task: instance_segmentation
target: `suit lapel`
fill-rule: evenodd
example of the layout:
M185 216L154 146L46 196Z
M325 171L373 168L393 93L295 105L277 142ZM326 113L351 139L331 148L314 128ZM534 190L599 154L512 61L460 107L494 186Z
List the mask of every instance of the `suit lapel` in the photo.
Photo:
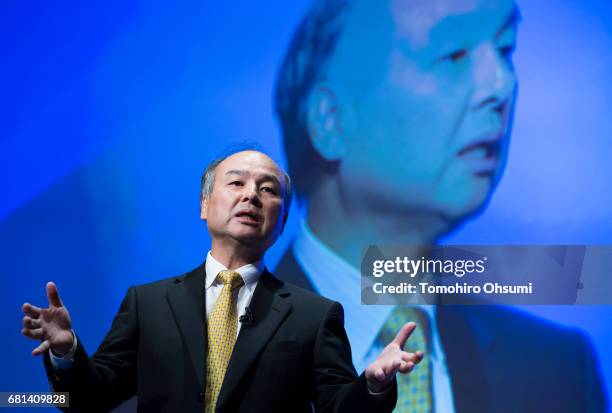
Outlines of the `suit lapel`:
M493 348L492 338L481 332L477 331L477 327L468 315L472 307L460 306L445 306L439 305L437 309L437 322L447 362L448 371L451 378L453 395L456 412L488 412L492 410L489 398L490 393L484 365L486 359Z
M283 287L283 283L276 279L266 270L261 276L249 306L252 312L254 321L251 325L242 325L224 380L217 403L219 409L228 399L259 354L283 321L291 308L291 301L289 292Z
M317 293L317 292L312 284L297 261L290 246L283 256L281 260L274 271L274 274L282 280L310 291Z
M205 381L204 372L206 367L207 335L205 325L205 292L204 288L205 272L205 267L204 264L187 274L185 277L179 277L174 280L174 284L169 287L167 294L167 299L188 351L200 384L200 388L204 389Z

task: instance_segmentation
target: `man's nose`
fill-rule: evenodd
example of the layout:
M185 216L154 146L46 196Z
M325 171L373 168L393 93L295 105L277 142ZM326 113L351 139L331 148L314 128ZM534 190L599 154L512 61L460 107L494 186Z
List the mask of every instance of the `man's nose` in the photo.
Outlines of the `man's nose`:
M473 109L479 109L490 106L498 110L503 109L505 103L514 96L517 80L511 63L492 43L486 43L474 50L474 80L475 88L473 96Z
M258 206L261 204L261 200L260 200L257 186L254 184L248 184L244 186L244 189L242 195L242 201L245 202L249 202L254 204Z

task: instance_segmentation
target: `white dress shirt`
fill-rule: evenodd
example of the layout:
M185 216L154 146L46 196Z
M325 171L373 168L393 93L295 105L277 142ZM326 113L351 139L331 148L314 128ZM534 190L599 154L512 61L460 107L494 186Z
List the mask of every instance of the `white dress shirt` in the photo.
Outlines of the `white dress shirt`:
M373 362L383 349L376 336L395 307L388 305L365 305L360 302L361 278L360 272L338 256L313 234L303 218L293 245L294 256L315 289L320 295L339 302L343 305L345 314L345 327L351 345L354 365L358 372L364 371L367 366ZM432 305L417 305L429 316L432 338L432 349L431 354L432 366L434 406L436 412L454 413L454 405L450 378L435 319L436 307Z

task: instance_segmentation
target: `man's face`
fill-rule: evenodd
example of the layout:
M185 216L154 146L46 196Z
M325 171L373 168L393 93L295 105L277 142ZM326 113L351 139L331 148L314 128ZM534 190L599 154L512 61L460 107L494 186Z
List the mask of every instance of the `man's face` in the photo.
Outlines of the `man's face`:
M356 1L330 66L329 79L332 89L337 87L346 152L340 165L341 186L351 193L353 199L369 208L378 207L387 211L428 210L452 220L458 220L475 211L485 203L502 172L507 154L509 134L516 89L516 80L511 60L516 38L516 7L513 0L393 0L385 1Z
M208 228L214 245L215 241L229 241L244 245L253 245L264 251L272 245L282 231L284 223L283 217L285 213L283 195L286 189L283 173L273 160L261 153L254 151L245 151L234 154L222 161L216 168L213 189L209 197L202 200L201 218L207 221Z

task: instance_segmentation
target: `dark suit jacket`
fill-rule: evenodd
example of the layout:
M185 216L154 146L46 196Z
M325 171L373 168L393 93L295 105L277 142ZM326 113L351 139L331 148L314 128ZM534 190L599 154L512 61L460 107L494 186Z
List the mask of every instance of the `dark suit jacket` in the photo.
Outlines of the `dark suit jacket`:
M357 377L352 365L350 348L343 325L343 310L339 304L278 280L265 270L258 283L250 305L254 322L241 328L217 403L219 412L310 412L312 402L318 411L341 412L391 411L397 401L396 383L385 396L370 396L364 376ZM47 373L55 391L69 391L71 408L84 411L107 411L137 393L139 411L156 412L204 412L206 345L207 345L204 289L205 269L204 264L186 275L130 288L108 334L94 355L90 359L79 339L72 367L65 372L55 372L46 356Z
M445 354L451 382L456 413L499 412L607 412L607 403L596 358L588 340L581 332L561 327L507 307L478 305L466 306L445 306L437 306L436 320ZM289 249L274 272L282 279L307 289L314 289Z

